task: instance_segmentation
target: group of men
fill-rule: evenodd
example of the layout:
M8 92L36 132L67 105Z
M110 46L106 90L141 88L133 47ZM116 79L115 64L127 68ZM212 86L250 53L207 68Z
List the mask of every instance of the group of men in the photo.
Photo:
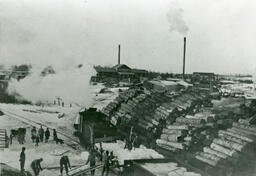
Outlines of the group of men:
M41 125L40 128L39 127L38 132L36 128L37 127L33 127L31 130L31 137L33 144L34 142L36 143L35 146L39 146L38 145L39 142L43 142L45 138L45 142L48 142L50 135L50 131L48 127L45 132L44 130Z
M112 151L109 155L109 151L105 151L104 153L100 153L101 157L100 155L100 161L102 161L103 165L102 174L100 175L104 176L104 173L107 176L108 176L109 170L110 170L110 166L114 164L113 159L115 158L113 154L113 153ZM90 163L91 173L92 176L96 175L95 174L95 168L94 168L96 164L97 151L96 150L92 148L89 153L88 159L86 163L86 164ZM101 155L103 154L103 156Z
M40 159L36 159L31 162L31 167L35 175L36 176L38 176L40 171L42 170L41 164L40 164L43 160L41 157ZM22 150L20 154L20 160L19 158L20 164L20 168L21 172L23 172L24 174L25 170L26 169L24 169L26 157L25 152L26 148L24 147L22 147Z
M17 141L18 139L19 144L23 144L25 143L26 129L27 128L18 128L20 129L15 130L17 129L12 129L10 133L10 136L8 140L9 140L9 143L11 146L13 138L15 136L17 136Z
M41 171L43 170L41 166L41 162L43 161L43 158L39 158L41 159L36 159L32 161L30 166L33 171L35 176L38 176L40 172ZM71 167L68 156L62 156L60 159L60 172L62 176L63 173L63 169L65 168L66 173L68 176L68 168L72 169L71 168ZM20 154L20 160L19 158L20 164L20 169L23 174L25 171L25 169L24 169L26 157L25 152L26 148L24 147L22 147L22 150Z

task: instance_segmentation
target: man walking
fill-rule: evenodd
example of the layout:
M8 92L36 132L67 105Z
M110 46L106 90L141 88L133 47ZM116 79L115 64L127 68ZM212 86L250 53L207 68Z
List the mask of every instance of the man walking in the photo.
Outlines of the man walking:
M41 142L43 142L44 134L44 130L41 125L39 130L38 130L40 141Z
M35 146L38 147L40 145L38 145L40 141L40 138L38 133L35 138L36 138L35 141L36 142Z
M62 156L60 160L60 170L61 176L63 175L63 169L65 166L66 175L68 175L68 166L71 170L71 167L68 156Z
M45 132L45 142L48 142L50 136L50 132L48 127L47 130Z
M35 127L34 126L31 130L31 138L33 143L34 143L36 139L37 131Z
M40 163L44 160L41 158L39 159L37 159L33 161L32 160L31 167L35 175L36 176L38 176L41 170L43 170Z
M21 172L22 172L26 171L24 170L25 160L25 149L27 148L23 147L22 146L22 150L20 154L20 160L19 158L20 164L20 168Z
M57 133L56 129L53 129L53 139L56 143L57 144L58 144L58 140Z
M106 176L108 176L109 168L109 153L107 150L105 154L103 157L103 165L102 176L104 176L104 173L106 173Z
M96 161L96 154L94 150L95 149L91 149L89 154L88 159L86 163L87 166L88 162L90 162L91 171L91 175L94 176L95 172L95 171L96 170L91 168L95 167Z

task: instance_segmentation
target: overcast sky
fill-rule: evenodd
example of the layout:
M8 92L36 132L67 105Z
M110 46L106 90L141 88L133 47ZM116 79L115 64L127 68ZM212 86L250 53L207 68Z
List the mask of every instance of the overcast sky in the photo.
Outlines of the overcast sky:
M0 0L0 63L13 64L30 63L36 66L54 65L62 69L81 63L87 63L91 65L113 65L117 63L117 45L121 43L121 62L136 68L142 68L164 72L182 72L183 36L187 36L186 72L203 71L221 73L253 73L256 67L256 17L256 1L250 0L127 0Z

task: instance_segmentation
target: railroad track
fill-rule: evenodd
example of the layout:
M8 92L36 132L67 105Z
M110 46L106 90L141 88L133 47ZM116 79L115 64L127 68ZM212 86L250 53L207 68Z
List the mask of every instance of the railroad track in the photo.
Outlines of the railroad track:
M77 150L81 150L82 148L80 142L76 139L75 139L71 136L70 136L55 128L44 124L41 122L37 122L39 121L32 120L26 117L19 115L15 113L11 112L8 110L1 108L1 111L5 113L5 115L23 122L29 125L34 126L38 128L41 126L51 129L56 129L57 132L59 137L60 136L62 140L63 138L64 143L73 148Z

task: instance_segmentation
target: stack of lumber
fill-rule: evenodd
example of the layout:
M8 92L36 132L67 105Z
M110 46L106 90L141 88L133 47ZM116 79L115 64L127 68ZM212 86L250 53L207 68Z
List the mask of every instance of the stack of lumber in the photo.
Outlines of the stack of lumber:
M192 126L204 125L206 122L204 119L193 117L195 118L189 118L180 117L176 118L176 123L179 124L184 124Z
M7 146L7 134L5 129L0 129L0 148L6 148Z
M255 156L256 129L256 126L248 125L244 124L240 119L238 123L234 122L232 128L225 130L219 130L218 134L218 138L214 139L209 147L204 147L202 152L197 153L195 157L197 159L204 163L205 163L215 168L216 167L221 168L232 165L236 166L234 164L245 162L248 164Z
M156 142L158 146L171 151L175 151L182 150L186 149L186 144L185 139L187 136L188 132L190 129L191 128L187 125L168 125L167 127L163 129L162 134L160 137L160 139L157 139Z
M211 121L214 125L215 123L213 117L205 115L199 115L195 114L194 116L187 115L184 117L178 117L172 125L168 125L162 130L162 134L160 138L156 141L158 146L167 149L171 151L180 150L185 150L189 149L195 144L199 142L207 143L211 142L211 141L215 134L216 136L216 132L212 132L215 126L213 125L207 125L206 127L206 122L210 122L207 124L212 124L210 123ZM173 143L174 141L175 143L174 145Z
M149 163L144 163L139 165L147 171L151 173L150 175L165 176L201 176L201 174L195 172L189 171L184 167L178 166L178 163L172 162L153 162ZM142 175L149 175L146 173Z
M111 102L104 108L103 109L103 113L108 116L110 116L113 112L121 103L126 102L130 99L134 97L135 97L138 92L138 90L136 89L129 89L119 94L119 96L115 98L115 100Z
M121 105L119 109L111 116L111 123L114 125L116 125L118 119L120 118L122 123L129 123L127 122L131 121L135 114L134 111L135 107L137 107L146 97L146 95L142 93L142 94L139 95L135 97L131 98L126 102L121 103Z

